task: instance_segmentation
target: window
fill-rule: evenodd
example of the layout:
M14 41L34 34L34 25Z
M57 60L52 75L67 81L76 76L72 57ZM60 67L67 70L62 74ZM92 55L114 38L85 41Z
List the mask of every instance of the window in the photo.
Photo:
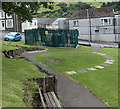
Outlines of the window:
M102 18L101 20L101 24L104 25L103 20Z
M14 36L17 36L21 34L18 33Z
M73 21L73 26L79 26L79 21Z
M6 20L6 27L9 28L13 28L13 20L11 18L10 20Z
M104 18L102 19L101 20L101 25L111 25L111 18Z
M34 22L34 26L36 26L36 22Z
M11 14L9 17L8 14L6 14L6 18L12 18Z
M5 18L5 12L2 12L2 18Z
M2 27L5 27L5 21L2 21Z
M109 26L111 23L111 19L109 19L108 22Z

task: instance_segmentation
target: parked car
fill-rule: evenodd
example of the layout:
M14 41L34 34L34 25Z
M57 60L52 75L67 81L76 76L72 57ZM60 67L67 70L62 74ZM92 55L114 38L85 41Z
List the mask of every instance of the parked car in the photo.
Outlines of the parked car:
M22 35L18 32L12 32L8 33L4 38L4 41L20 41L22 39Z

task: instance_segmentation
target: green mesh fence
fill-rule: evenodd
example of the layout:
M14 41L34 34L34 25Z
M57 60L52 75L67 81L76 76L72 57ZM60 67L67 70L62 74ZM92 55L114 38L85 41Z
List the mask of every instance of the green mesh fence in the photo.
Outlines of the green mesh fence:
M25 30L25 44L30 45L41 45L53 47L76 47L78 44L78 30L51 30L43 28L38 28L40 29Z

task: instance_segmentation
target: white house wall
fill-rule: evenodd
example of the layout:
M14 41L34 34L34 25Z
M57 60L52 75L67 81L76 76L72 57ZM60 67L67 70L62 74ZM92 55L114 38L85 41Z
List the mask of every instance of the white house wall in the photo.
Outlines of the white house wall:
M22 31L23 33L25 29L26 30L38 28L38 24L36 19L34 20L33 18L32 22L33 23L31 23L27 21L23 23L22 24ZM36 24L36 25L35 26L35 24Z
M79 39L82 40L90 40L90 21L91 23L91 37L92 41L105 41L112 42L119 41L120 34L115 35L114 32L113 17L108 17L106 18L111 19L111 24L107 25L102 25L101 23L101 19L104 19L102 18L85 19L81 19L69 20L69 29L78 29L79 33ZM119 26L115 26L115 30L119 33L120 33L120 17L115 18L117 19L117 25ZM75 27L73 22L77 20L78 22L79 20L79 26L77 27Z
M58 25L51 24L53 25L46 25L46 28L49 29L58 29Z

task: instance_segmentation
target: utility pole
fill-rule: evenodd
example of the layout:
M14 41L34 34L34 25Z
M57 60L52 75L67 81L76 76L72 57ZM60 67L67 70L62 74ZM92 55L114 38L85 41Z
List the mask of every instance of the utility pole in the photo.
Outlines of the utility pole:
M91 41L92 41L91 30L91 19L89 15L88 9L86 9L87 13L87 17L89 20L89 46Z
M113 21L114 29L115 39L115 43L116 41L116 26L115 28L116 24L116 20L114 16Z

